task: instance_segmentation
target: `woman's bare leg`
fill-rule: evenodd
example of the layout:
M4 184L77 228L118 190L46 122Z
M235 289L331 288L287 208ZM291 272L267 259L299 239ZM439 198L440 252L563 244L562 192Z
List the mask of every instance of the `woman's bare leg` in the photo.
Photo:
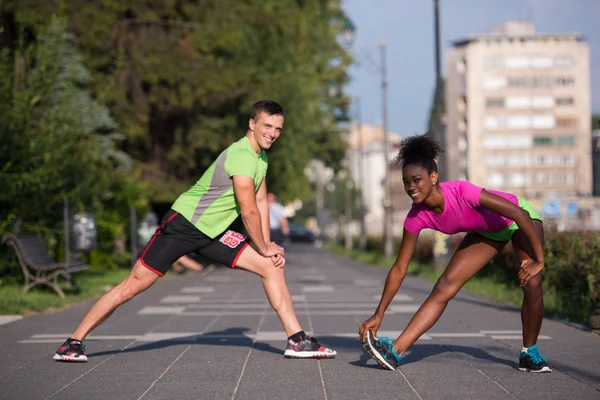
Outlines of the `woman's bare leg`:
M459 291L465 283L469 280L489 262L505 244L485 238L477 234L468 234L463 240L456 251L443 274L438 280L429 296L412 318L405 330L393 343L398 354L403 355L414 342L435 324L442 314L448 303Z
M530 279L523 289L524 295L521 312L521 317L523 329L523 347L529 347L535 345L541 328L544 314L544 306L541 273ZM520 230L513 235L512 244L520 266L522 262L530 259L534 259L534 255L528 242ZM540 241L544 246L544 232L542 222L534 219L532 223Z

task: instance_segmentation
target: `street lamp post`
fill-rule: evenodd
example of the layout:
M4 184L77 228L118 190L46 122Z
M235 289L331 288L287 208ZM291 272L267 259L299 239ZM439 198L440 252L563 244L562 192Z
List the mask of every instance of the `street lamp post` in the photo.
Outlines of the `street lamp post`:
M387 91L386 43L381 41L380 46L381 89L382 87L382 125L384 140L383 148L385 165L384 198L384 236L385 240L384 247L385 256L390 257L393 252L393 228L392 203L390 195L390 173L389 150L389 143L387 123L388 116Z
M393 227L392 214L393 210L391 198L390 181L389 149L388 126L388 98L386 58L387 54L387 46L385 42L379 43L380 57L379 70L381 77L382 103L383 150L385 163L384 170L385 174L384 181L384 198L383 202L384 212L383 220L384 246L384 252L386 256L391 256L393 252ZM346 19L341 31L343 37L348 47L354 42L355 28L349 19Z
M365 220L365 214L363 194L365 189L364 186L364 146L365 146L362 132L361 109L360 96L355 98L356 102L355 117L357 133L357 151L356 155L357 161L358 201L359 219L360 225L359 248L362 252L366 250L367 236Z

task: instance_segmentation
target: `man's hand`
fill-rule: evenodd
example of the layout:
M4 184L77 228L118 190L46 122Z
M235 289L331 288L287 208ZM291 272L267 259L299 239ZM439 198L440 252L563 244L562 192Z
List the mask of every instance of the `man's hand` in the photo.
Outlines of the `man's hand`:
M366 337L368 330L371 330L375 338L382 321L382 317L375 314L365 321L363 323L359 328L358 332L360 337L361 342L366 342Z
M272 257L277 255L281 255L282 257L286 254L284 249L273 242L267 242L266 245L266 249L265 249L260 253L265 257Z
M533 260L529 259L521 262L520 268L518 274L520 282L521 287L525 286L531 278L535 276L541 272L545 264Z
M271 260L272 260L275 266L275 267L284 268L285 264L285 259L282 255L278 254L274 256L271 256Z

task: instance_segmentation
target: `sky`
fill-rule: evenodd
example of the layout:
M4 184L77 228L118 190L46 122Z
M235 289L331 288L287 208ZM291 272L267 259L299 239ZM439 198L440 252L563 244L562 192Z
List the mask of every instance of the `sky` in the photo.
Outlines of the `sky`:
M343 8L356 27L356 39L350 50L359 62L349 70L352 80L347 89L347 95L360 98L362 123L382 125L381 75L378 71L379 59L378 43L385 41L387 46L388 92L388 130L406 136L425 132L434 87L435 75L434 21L433 0L343 0ZM443 72L446 51L454 40L465 38L470 34L488 32L495 26L507 20L526 19L532 20L538 33L561 32L576 32L582 34L589 45L592 112L600 112L600 22L600 0L439 0L441 63Z

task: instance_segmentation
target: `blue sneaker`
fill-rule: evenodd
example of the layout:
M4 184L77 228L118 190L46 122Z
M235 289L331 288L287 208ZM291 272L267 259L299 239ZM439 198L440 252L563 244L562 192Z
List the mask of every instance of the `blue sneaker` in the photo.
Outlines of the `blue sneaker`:
M552 371L548 364L548 360L540 353L537 344L528 348L527 352L521 352L519 358L519 370L524 371L537 373L542 372L552 372Z
M364 349L374 358L376 362L384 368L390 370L394 370L399 367L403 357L397 354L393 345L392 340L386 337L381 337L376 340L370 329L367 333L366 341L363 344Z

